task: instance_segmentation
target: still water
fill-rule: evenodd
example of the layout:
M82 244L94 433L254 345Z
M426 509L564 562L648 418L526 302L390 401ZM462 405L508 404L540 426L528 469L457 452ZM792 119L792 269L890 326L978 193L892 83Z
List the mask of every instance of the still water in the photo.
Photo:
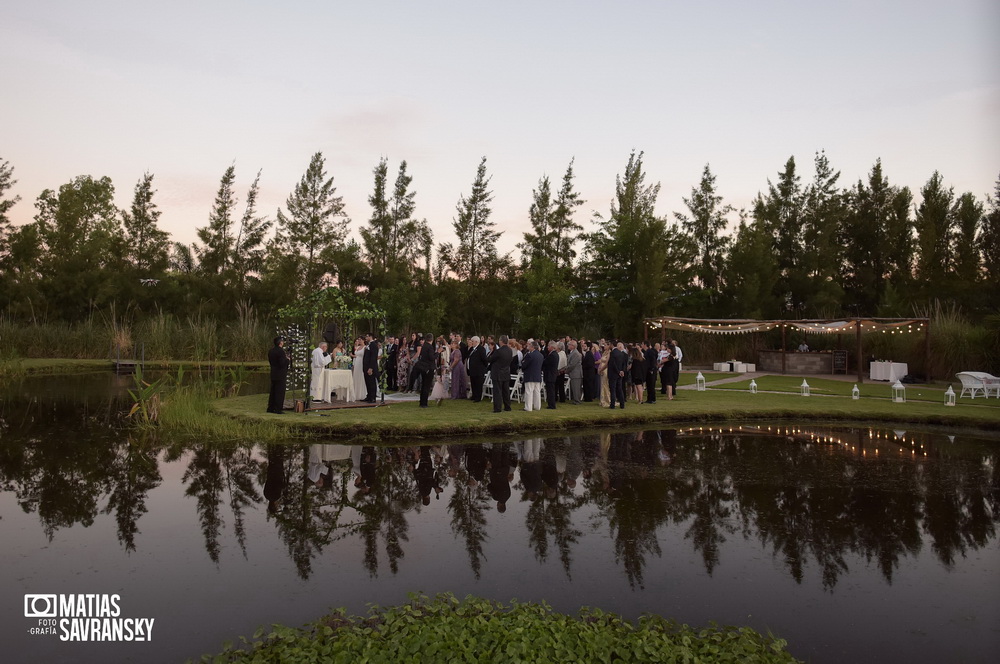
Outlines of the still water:
M257 445L253 440L209 443L131 432L123 421L131 378L96 375L26 379L0 387L0 660L7 662L183 662L273 622L295 625L315 619L333 606L361 614L369 604L396 604L415 591L547 602L560 612L595 606L633 618L650 611L691 624L746 624L789 640L792 654L809 661L995 661L1000 650L999 438L980 432L875 428L784 423L593 432L587 435L467 441L380 448L332 444ZM64 642L58 621L53 634L34 634L49 600L24 596L97 594L75 617L99 617L101 596L117 595L118 618L141 630L142 642Z

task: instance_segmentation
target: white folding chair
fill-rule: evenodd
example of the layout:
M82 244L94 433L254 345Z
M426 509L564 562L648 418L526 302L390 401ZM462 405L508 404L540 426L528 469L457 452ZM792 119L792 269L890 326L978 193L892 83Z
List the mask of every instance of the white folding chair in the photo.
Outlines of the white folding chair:
M483 394L486 399L492 400L493 396L493 387L491 375L487 374L484 381L483 390Z
M523 397L522 388L522 378L523 374L519 371L513 379L510 390L510 400L521 402Z

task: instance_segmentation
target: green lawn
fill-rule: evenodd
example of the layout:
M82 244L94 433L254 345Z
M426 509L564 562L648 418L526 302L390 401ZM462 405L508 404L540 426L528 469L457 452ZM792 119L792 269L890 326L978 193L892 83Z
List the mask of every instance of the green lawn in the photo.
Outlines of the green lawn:
M780 376L768 375L756 379L758 390L793 393L798 395L804 378L809 383L811 395L838 395L850 397L855 382L799 376ZM905 395L907 400L918 400L942 403L948 384L915 384L905 385L906 390ZM857 384L862 398L875 398L892 399L892 389L890 384L882 382L876 383ZM748 391L750 379L713 386L709 389ZM1000 407L1000 400L992 399L990 405ZM962 402L974 403L971 399L965 398ZM961 390L960 385L956 392L956 397ZM988 405L984 399L980 405Z
M215 413L247 422L272 423L292 434L343 437L370 435L385 437L529 432L589 428L594 426L731 421L757 419L813 419L940 424L974 427L996 430L1000 425L1000 400L963 400L957 407L945 407L941 402L910 400L899 405L886 398L867 397L856 401L849 398L822 396L802 397L797 394L761 393L755 395L736 389L710 389L706 391L682 390L673 402L660 398L654 406L629 402L626 409L607 410L596 403L578 405L560 404L557 409L526 412L515 401L512 412L494 414L490 403L474 404L466 400L447 401L421 410L416 402L401 402L379 407L326 411L322 416L315 413L277 415L266 413L267 395L252 395L217 400L211 403L211 410Z

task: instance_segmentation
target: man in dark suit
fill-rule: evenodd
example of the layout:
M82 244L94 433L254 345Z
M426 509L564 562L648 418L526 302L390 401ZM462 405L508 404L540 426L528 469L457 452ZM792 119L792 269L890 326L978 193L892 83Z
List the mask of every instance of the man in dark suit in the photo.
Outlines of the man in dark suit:
M560 379L559 370L559 355L556 349L556 342L550 341L548 345L548 354L544 356L542 367L546 393L547 409L556 409L557 385Z
M469 350L468 367L472 394L470 399L474 402L478 402L482 400L483 386L488 367L487 362L487 356L478 336L473 336L470 340L472 345Z
M387 383L387 389L393 391L398 390L397 381L398 353L399 349L395 337L390 336L386 338L386 343L384 347L386 358L385 368Z
M615 409L616 398L620 403L620 408L625 409L625 403L624 378L628 362L628 357L622 342L618 342L617 346L611 351L607 369L611 404L609 409Z
M646 403L651 404L656 403L656 390L657 368L658 352L655 348L651 347L647 340L642 342L643 354L647 369L646 386L647 398Z
M270 388L267 412L282 415L286 389L287 376L290 360L284 348L284 338L279 336L274 338L274 344L268 353L268 359L270 366Z
M435 362L435 352L432 344L433 336L431 333L426 333L413 366L413 372L421 377L420 402L420 408L428 408L428 397L432 387Z
M367 395L364 401L370 403L375 403L377 399L378 381L380 375L379 370L379 344L372 333L366 333L365 338L367 346L363 361L363 366L364 378L367 391Z
M510 382L511 378L510 367L513 353L508 344L509 338L502 334L499 338L499 345L490 354L487 359L493 384L493 413L501 413L501 406L503 411L511 411L510 398Z

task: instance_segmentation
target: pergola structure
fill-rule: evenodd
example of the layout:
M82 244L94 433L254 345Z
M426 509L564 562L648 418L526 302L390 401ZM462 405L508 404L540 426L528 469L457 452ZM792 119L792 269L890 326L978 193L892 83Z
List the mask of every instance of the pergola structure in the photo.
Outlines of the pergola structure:
M930 318L853 318L785 320L727 319L701 319L670 316L644 318L645 337L648 341L650 330L661 329L661 341L666 341L666 331L670 329L711 334L740 334L770 331L778 326L781 330L782 373L785 373L786 333L789 327L809 332L828 334L840 334L854 332L857 346L857 380L863 384L862 341L862 332L880 332L890 334L902 334L923 331L925 336L925 364L928 380L930 380Z

